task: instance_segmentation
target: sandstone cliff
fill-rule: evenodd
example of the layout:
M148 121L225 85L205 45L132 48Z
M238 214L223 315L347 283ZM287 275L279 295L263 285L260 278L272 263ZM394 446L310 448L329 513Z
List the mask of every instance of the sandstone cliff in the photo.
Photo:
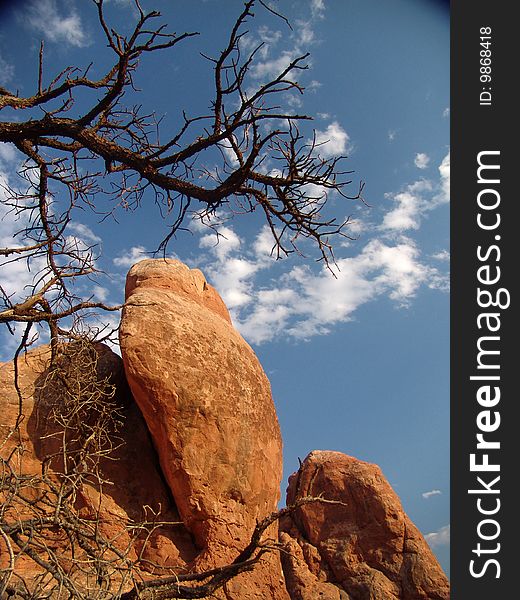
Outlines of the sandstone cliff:
M448 600L449 587L446 577L421 534L404 512L399 499L376 465L370 464L338 452L314 451L308 455L298 471L290 477L287 493L287 505L295 504L300 498L320 496L335 501L339 504L312 503L304 505L283 521L281 539L287 550L282 556L287 583L293 600L331 599L404 600Z
M195 567L200 570L227 564L248 543L256 522L275 510L278 501L282 472L282 442L268 380L252 350L233 327L223 302L201 273L173 260L145 260L133 266L127 276L126 299L120 330L120 344L127 377L132 393L144 416L156 447L163 472L181 516L200 550ZM228 597L240 597L241 586L244 598L286 598L277 557L260 564L250 590L240 578L229 584ZM277 525L271 534L276 537Z
M225 304L199 271L172 260L144 260L133 267L127 276L126 299L120 331L122 359L102 344L94 348L96 379L116 388L111 407L122 423L111 432L110 451L96 462L96 477L78 477L73 506L84 523L91 521L109 543L113 556L120 554L132 565L134 581L194 573L229 565L249 543L256 523L277 509L282 471L282 441L268 380L251 348L233 328ZM268 528L262 539L272 547L278 542L282 551L267 551L253 569L229 580L213 597L229 600L391 600L448 599L448 581L418 530L404 513L398 498L377 467L340 453L314 451L289 480L287 506L310 496L326 498L336 503L308 502ZM63 457L63 443L70 443L57 424L55 406L61 402L60 387L49 375L50 348L40 346L18 360L18 391L13 384L13 363L0 366L0 422L3 465L16 466L28 486L50 468L57 483L68 477L69 463ZM40 582L41 566L23 552L14 562L15 576ZM2 516L5 524L32 515L44 496L27 505L12 507ZM71 563L66 537L54 535L53 548ZM0 569L11 569L8 549L0 539ZM105 597L119 597L132 583L122 576L118 593L107 588ZM82 585L98 586L82 577ZM84 417L84 429L88 431L88 417ZM17 419L18 431L12 434Z

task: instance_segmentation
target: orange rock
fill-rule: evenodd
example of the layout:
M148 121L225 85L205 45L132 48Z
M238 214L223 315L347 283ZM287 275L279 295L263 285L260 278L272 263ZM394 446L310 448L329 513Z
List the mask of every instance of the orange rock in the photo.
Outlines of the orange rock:
M125 381L121 358L100 343L96 348L98 356L97 371L101 379L108 377L117 388L116 393L122 408L123 428L114 435L114 449L109 460L103 458L100 463L101 476L109 482L101 488L85 483L78 489L76 507L81 518L98 521L98 531L127 554L129 560L136 560L139 555L144 559L136 564L136 573L141 572L140 576L146 578L152 573L160 574L169 566L167 573L186 571L197 553L190 534L182 524L177 509L163 480L157 456L141 413L131 397ZM61 456L61 436L53 437L56 425L50 417L50 409L59 398L49 398L45 384L50 358L50 346L41 346L18 358L19 385L22 396L21 418L18 432L11 435L19 412L19 399L14 384L13 362L0 364L0 430L2 437L1 458L9 461L19 475L41 476L44 460L51 466L55 474L60 474L63 465L60 460L47 458L52 455ZM41 570L26 555L16 560L16 572L29 580ZM5 517L7 521L32 517L33 512L23 513L23 503L11 500L12 508ZM174 524L157 527L149 537L144 529L132 529L133 525L153 519ZM62 553L63 561L67 560L68 539L64 536L56 539L55 547ZM34 497L41 485L35 477ZM0 561L8 554L0 546ZM26 498L31 496L28 487L22 494Z
M133 394L143 413L159 456L163 472L181 516L200 550L196 563L198 570L224 565L230 561L247 545L256 522L277 508L282 471L282 442L268 380L254 352L233 327L223 302L198 270L192 270L178 261L168 260L145 260L133 266L127 276L126 299L120 330L120 342L127 378ZM226 586L227 598L286 598L279 558L275 555L256 567L249 587L243 575ZM272 527L271 536L277 539L277 527Z
M120 332L123 361L104 345L96 345L96 381L109 380L116 388L117 405L123 413L123 427L115 433L111 456L99 462L101 478L109 482L101 486L85 480L78 484L75 509L86 524L95 519L97 531L134 562L134 578L141 579L205 570L229 564L247 545L256 523L277 508L282 468L281 437L268 381L252 350L233 327L224 303L199 271L174 260L145 260L132 267L127 277L126 300ZM267 533L274 544L280 541L284 552L265 553L253 570L236 576L213 595L220 600L448 600L449 583L419 531L405 514L399 500L378 467L337 452L314 451L289 480L287 505L309 496L320 496L338 503L309 502L284 519L279 529L276 522ZM18 366L22 408L18 433L11 435L20 410L19 397L13 383L13 363L0 364L0 409L1 455L20 473L33 475L21 501L5 510L5 520L31 518L42 494L37 482L44 463L58 482L63 469L62 436L57 436L52 411L63 399L63 390L48 378L50 351L46 345L21 355ZM50 531L46 545L57 553L66 569L74 564L62 530ZM16 560L16 572L29 580L42 570L25 554ZM0 568L9 567L9 555L4 539L0 537ZM138 523L142 521L169 523L147 529ZM86 415L77 431L84 431L90 420ZM53 511L51 503L42 503L41 511Z
M294 548L297 543L305 560L298 563L282 555L288 587L292 600L306 600L312 598L306 593L311 583L314 587L319 581L334 585L343 595L335 596L329 591L315 598L358 598L378 600L448 600L450 584L423 537L404 512L399 499L386 480L378 467L338 452L314 451L308 455L298 472L290 476L287 494L287 505L307 496L317 496L338 501L342 504L310 503L301 507L290 517L284 520L281 538L287 549Z
M231 324L231 319L226 306L216 290L206 282L204 275L199 269L190 269L179 261L172 259L150 259L141 261L133 266L127 275L125 289L125 299L129 297L137 288L151 288L156 290L161 289L166 290L209 309Z

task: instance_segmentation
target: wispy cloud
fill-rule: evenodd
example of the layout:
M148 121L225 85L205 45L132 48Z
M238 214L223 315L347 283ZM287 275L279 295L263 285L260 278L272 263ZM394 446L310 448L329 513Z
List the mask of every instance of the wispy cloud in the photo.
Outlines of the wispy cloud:
M425 169L429 166L430 158L427 154L423 153L418 153L415 155L414 162L415 166L420 169Z
M86 242L90 242L96 244L100 243L102 240L98 235L93 232L91 228L84 224L79 222L71 222L68 226L68 231L83 239Z
M409 230L417 230L420 226L422 218L430 211L440 205L449 201L450 183L450 154L448 153L443 159L438 169L440 178L436 181L422 179L408 185L401 192L387 194L386 197L394 203L394 208L386 213L380 228L388 231L401 232Z
M450 252L447 250L443 250L438 252L431 255L431 256L434 260L441 261L446 261L446 262L450 261Z
M275 57L255 63L251 68L250 73L255 79L272 79L285 70L296 57L297 55L294 50L283 50Z
M31 263L31 271L28 270L26 262L22 260L12 260L12 256L8 256L0 260L1 285L3 292L13 303L20 302L24 295L25 288L33 283L34 277L44 265L42 259L33 259ZM20 234L27 225L24 214L18 216L7 204L12 201L9 190L13 187L8 172L0 170L0 247L6 248L21 247L24 241Z
M30 258L29 269L26 260L12 260L12 256L0 257L0 283L2 291L2 303L4 307L21 302L33 291L35 284L38 290L50 275L46 275L47 265L44 255ZM5 169L2 165L4 161L0 161L0 248L21 247L29 241L24 235L24 229L29 225L26 212L18 214L10 209L9 204L12 200L11 189L16 193L15 179L12 169ZM89 227L81 222L74 221L69 224L63 247L64 251L71 250L80 258L88 262L93 253L92 246L101 242L101 238ZM76 281L69 280L69 289L74 286L74 293L85 299L94 298L106 302L114 292L110 280L105 287L88 278L80 278ZM10 360L20 341L23 327L12 325L14 336L5 328L0 329L0 360ZM97 318L93 316L86 320L86 325L91 324L98 329L102 329L107 319L113 326L117 317L100 313ZM48 342L48 331L38 326L33 328L34 337L40 343ZM11 164L15 160L4 148L1 153L1 158L7 158L7 162ZM128 262L132 265L137 257L135 252ZM120 288L114 296L121 296Z
M438 168L440 177L440 191L435 200L440 203L444 203L449 202L450 198L450 152L444 158Z
M307 54L310 48L320 43L316 30L317 21L323 20L326 8L324 0L310 0L306 7L302 6L302 17L293 21L291 33L271 29L263 26L256 31L242 38L240 43L244 54L251 51L261 43L262 45L256 54L255 59L249 70L251 81L257 86L259 82L275 78L282 72L297 58ZM325 127L316 131L317 141L321 146L317 149L323 158L329 158L352 150L349 136L341 124L336 119ZM288 109L300 109L304 103L304 98L293 89L283 94L283 101ZM298 71L298 82L309 94L320 88L322 84L315 78L306 80L304 71ZM318 116L322 119L330 119L330 115L322 111ZM307 57L306 62L308 67L312 67L312 60ZM256 86L252 85L251 90Z
M0 166L7 167L11 166L17 159L17 153L13 147L11 143L0 142ZM0 68L1 70L1 63Z
M43 34L46 39L53 42L62 42L78 47L83 47L89 44L88 37L79 15L74 8L67 4L68 12L62 11L56 0L32 0L27 6L22 17L26 23L39 33Z
M433 490L425 492L421 494L424 499L428 499L434 496L441 495L442 493L441 491L437 489L433 489Z
M0 85L6 86L12 81L14 74L14 66L3 58L0 53Z
M296 266L269 285L259 283L259 274L268 275L275 262L269 256L273 244L265 228L258 236L249 251L238 250L245 245L234 236L221 248L209 243L209 236L204 236L203 246L209 249L211 256L204 257L200 265L221 294L230 309L236 325L247 339L255 343L263 343L282 333L295 339L308 339L313 336L327 333L334 324L349 321L360 306L381 296L386 296L401 306L406 306L415 295L421 285L429 285L442 276L436 269L421 262L419 249L414 241L403 237L398 244L390 244L378 239L370 240L357 256L337 259L338 272L334 278L325 267L315 273L309 266Z
M437 531L425 535L425 539L432 548L449 545L450 543L450 525L445 525L447 526L442 527Z
M401 193L388 195L395 205L384 215L380 225L369 224L358 218L349 232L356 236L363 232L365 240L337 249L335 278L325 267L317 268L308 264L295 266L285 270L272 256L273 238L265 225L252 241L242 238L228 221L225 226L216 226L219 233L219 242L213 232L195 230L200 236L199 246L206 252L196 258L196 262L220 293L228 306L235 324L250 342L260 344L282 335L289 339L307 339L330 332L336 324L345 323L353 319L357 310L366 303L385 297L391 300L399 307L408 307L422 287L447 291L448 277L444 270L444 262L437 257L423 257L418 242L408 235L404 235L405 231L419 229L423 215L443 203L437 198L445 195L444 183L449 174L449 158L443 161L437 182L422 180L409 185ZM343 152L348 143L347 135L336 122L332 127L319 133L327 143L331 154Z
M324 18L325 8L325 4L324 0L310 0L311 12L312 16L320 19Z
M140 260L151 257L149 253L144 246L134 246L130 248L125 250L118 256L113 259L113 263L116 267L125 268L130 268L134 264Z
M317 153L324 158L328 158L344 154L351 149L349 144L350 140L349 136L342 126L337 121L333 121L325 130L316 130L315 134L316 148Z
M388 194L387 197L391 199L395 205L394 209L386 213L381 228L384 230L390 230L402 232L407 230L419 228L421 217L425 210L425 205L428 201L423 197L431 191L432 187L430 182L423 180L409 185L402 191L396 194Z
M308 52L309 48L318 42L315 31L314 24L315 20L323 17L325 7L323 0L311 0L310 7L310 18L301 18L294 21L291 33L287 35L279 30L272 30L264 26L260 27L253 35L245 36L241 41L241 47L246 51L250 51L261 42L262 46L256 56L256 60L251 66L249 73L254 80L264 80L275 77L288 67L290 63L298 57Z

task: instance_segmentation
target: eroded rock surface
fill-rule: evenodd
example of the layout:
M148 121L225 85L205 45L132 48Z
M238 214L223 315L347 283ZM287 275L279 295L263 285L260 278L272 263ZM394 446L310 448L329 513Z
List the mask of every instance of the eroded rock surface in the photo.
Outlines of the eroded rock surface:
M143 578L186 571L198 552L189 532L182 524L175 504L162 476L157 455L140 411L130 395L125 379L121 358L100 343L97 347L97 370L100 380L108 380L116 389L116 401L123 424L113 436L113 449L109 459L101 459L99 464L100 476L109 482L100 490L99 486L83 483L77 493L76 508L82 518L98 523L99 531L135 563ZM21 475L35 476L35 486L41 488L39 481L44 461L51 470L47 478L63 472L61 435L55 435L63 430L53 417L55 407L61 400L53 385L48 385L50 354L50 346L41 346L18 357L18 384L21 395L21 402L14 384L14 366L12 362L0 364L0 412L1 456ZM27 557L16 559L16 572L29 578L39 572L37 565ZM33 518L33 512L29 510L24 513L23 504L10 500L9 504L16 513L4 515L7 520ZM154 519L176 524L132 531L131 525ZM4 548L0 548L0 560L8 556ZM30 487L21 492L26 497L31 493ZM18 419L19 423L18 431L13 430ZM62 546L57 541L57 551Z
M282 472L282 442L268 379L251 348L233 327L224 303L198 270L191 270L179 261L167 260L145 260L133 266L127 277L126 300L120 331L121 347L127 378L133 394L144 415L160 459L162 469L182 518L199 547L198 568L210 568L228 563L246 546L257 521L276 509ZM241 578L228 584L227 593L230 598L285 598L286 594L278 558L268 558L256 569L255 584L249 590ZM270 534L276 539L278 527L273 527Z
M287 497L287 505L307 496L318 496L339 502L338 504L312 503L303 506L283 522L281 540L292 555L281 555L292 600L310 600L317 597L326 600L447 600L449 596L449 585L446 577L423 537L404 512L399 499L386 480L378 467L338 452L314 451L305 459L299 471L290 476ZM304 560L295 560L297 554Z
M90 485L86 479L78 486L76 507L83 519L95 521L99 531L125 554L134 566L136 579L201 571L229 564L247 545L257 521L277 509L282 469L281 437L268 381L252 350L233 327L224 303L200 272L173 260L145 260L132 267L127 277L125 306L120 332L123 360L104 345L96 345L96 379L108 381L116 387L116 404L124 419L115 434L112 455L99 463L100 473L110 484ZM321 497L338 503L311 502L302 506L267 531L273 542L281 542L283 551L264 554L252 571L240 574L213 595L222 600L448 600L449 583L419 531L403 511L399 500L378 467L337 452L313 451L289 480L287 506L305 497ZM62 400L62 392L49 382L49 346L43 346L20 356L18 363L18 385L22 403L13 383L14 363L0 364L0 410L1 456L23 474L40 476L44 462L58 477L63 471L62 453L53 410ZM38 575L37 564L25 556L17 559L16 570L22 577ZM166 525L136 530L134 524L158 519ZM0 538L0 569L8 567L9 555ZM24 519L24 508L17 508L8 519ZM10 435L18 419L18 433Z

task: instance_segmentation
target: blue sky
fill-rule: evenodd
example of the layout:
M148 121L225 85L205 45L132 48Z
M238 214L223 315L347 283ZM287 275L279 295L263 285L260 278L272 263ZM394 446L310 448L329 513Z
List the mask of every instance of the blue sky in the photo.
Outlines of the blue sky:
M222 235L217 246L211 232L193 223L190 233L182 233L169 245L168 253L202 270L222 295L232 313L235 324L254 347L270 379L284 439L285 478L312 449L337 450L380 465L402 501L406 511L429 540L444 568L448 571L449 534L449 17L446 3L429 0L301 0L281 0L274 5L288 17L294 29L259 7L244 44L266 42L251 72L249 84L255 86L298 54L310 50L309 69L299 76L306 94L281 98L286 107L315 117L304 132L310 137L314 128L324 156L347 154L354 194L360 181L365 182L366 205L330 196L328 210L339 218L351 215L354 241L338 240L334 250L337 261L336 278L316 261L316 251L303 245L305 256L276 261L269 255L272 244L260 218L254 215L230 219L222 212L216 225ZM161 55L145 57L136 80L142 105L162 116L164 136L175 130L183 108L193 114L206 111L213 91L211 66L198 52L214 54L224 47L229 29L242 6L239 1L142 0L143 7L160 9L166 22L176 31L198 30L202 34ZM34 0L0 8L0 84L28 95L34 92L40 39L45 39L46 77L70 64L85 66L92 61L95 75L108 63L90 1ZM113 218L104 219L90 211L78 211L71 235L98 246L104 274L80 292L114 303L121 301L125 273L131 264L155 249L168 229L150 200L133 213L116 207ZM107 10L113 24L124 29L134 16L130 0L109 0ZM0 143L0 178L13 184L18 157L15 151ZM21 293L25 275L20 267L2 265L2 284L14 294ZM17 227L10 216L1 214L0 245L7 245ZM2 331L2 358L7 359L15 341ZM208 156L207 169L215 168L216 157Z

